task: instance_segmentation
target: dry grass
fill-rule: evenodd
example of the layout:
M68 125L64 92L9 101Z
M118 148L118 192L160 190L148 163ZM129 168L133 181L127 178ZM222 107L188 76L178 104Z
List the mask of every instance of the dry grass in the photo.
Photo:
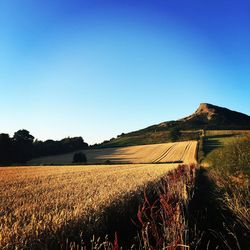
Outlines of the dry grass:
M250 182L249 177L241 173L236 176L223 174L217 170L211 170L210 173L218 188L223 191L223 202L227 207L231 209L231 210L237 218L237 222L248 232L250 232Z
M188 221L188 207L193 195L194 189L196 168L195 165L180 165L178 168L168 172L168 174L162 180L162 184L158 191L158 196L153 200L148 199L147 195L145 193L145 201L140 207L137 215L141 226L141 230L140 234L142 241L140 249L167 249L171 250L184 249L190 249L189 242L190 240L188 236L189 232Z
M185 141L181 142L158 144L146 145L125 147L113 148L99 149L85 150L83 151L87 157L88 163L102 163L109 160L109 161L117 163L152 163L175 162L182 162L188 164L192 163L196 163L195 155L196 151L197 143L196 141ZM34 159L29 162L31 164L68 164L72 163L73 155L74 153L67 154L54 156L43 157Z
M177 164L165 165L161 164L157 165L147 165L128 165L96 166L79 166L27 167L8 167L0 168L0 249L21 249L33 242L37 242L40 238L40 243L46 244L46 236L55 234L68 224L80 220L84 223L94 216L97 220L100 213L117 200L122 200L127 195L141 191L146 184L151 181L157 181L168 171L177 167Z

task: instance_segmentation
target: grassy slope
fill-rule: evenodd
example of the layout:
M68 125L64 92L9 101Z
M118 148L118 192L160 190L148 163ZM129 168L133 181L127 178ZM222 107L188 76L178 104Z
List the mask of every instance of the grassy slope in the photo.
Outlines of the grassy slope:
M250 244L250 199L250 141L249 132L242 135L215 135L215 134L205 137L203 145L204 157L202 164L203 166L208 167L207 172L209 177L215 185L214 189L220 194L218 197L213 197L214 193L210 198L219 201L222 212L228 210L231 215L231 219L227 214L225 218L229 219L223 222L227 228L227 231L241 244ZM231 241L225 233L224 236L229 242ZM232 225L229 225L229 221L233 221ZM245 237L245 239L241 239L241 235ZM211 210L208 206L206 209Z
M106 147L120 147L125 146L142 145L162 143L171 142L171 137L170 139L169 131L151 131L143 130L141 131L133 132L119 136L103 143L97 146L101 148ZM245 134L250 134L250 130L244 130L246 131L240 130L207 130L206 133L207 136L212 137L224 138L226 136ZM199 139L200 131L201 130L184 130L186 131L181 131L181 135L178 141L197 140Z
M190 237L194 240L193 245L197 250L202 249L248 249L250 242L250 173L250 142L249 131L240 132L230 131L207 131L205 136L200 141L199 154L199 161L204 168L200 168L196 183L196 191L189 211L191 216L194 220L189 223L194 230L190 232Z
M171 139L169 135L169 131L160 131L156 132L148 131L150 132L145 132L139 133L137 132L125 134L123 135L105 142L105 143L100 144L99 147L118 147L127 146L140 145L155 144L162 143L171 142ZM181 134L181 138L180 136L179 141L196 140L198 139L199 135L199 131L182 131Z

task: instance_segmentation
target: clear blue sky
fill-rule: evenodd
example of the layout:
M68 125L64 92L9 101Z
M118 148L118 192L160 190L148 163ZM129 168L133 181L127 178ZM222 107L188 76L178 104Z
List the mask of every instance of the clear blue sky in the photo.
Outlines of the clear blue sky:
M164 121L181 118L195 111L200 102L208 102L250 114L250 1L211 0L207 1L193 0L115 0L111 1L101 0L0 0L0 104L1 112L0 132L12 133L22 128L28 129L38 139L58 139L68 136L81 136L89 143L100 142L122 133L131 131Z

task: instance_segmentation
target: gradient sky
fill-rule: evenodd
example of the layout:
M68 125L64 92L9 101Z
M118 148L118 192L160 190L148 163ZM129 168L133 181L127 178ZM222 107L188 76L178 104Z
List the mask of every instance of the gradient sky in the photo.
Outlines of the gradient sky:
M236 110L250 115L250 1L211 0L207 1L193 0L115 0L111 1L101 0L0 0L0 105L1 111L0 132L12 133L22 128L28 129L37 139L60 139L67 136L81 136L89 143L100 142L122 133L131 131L164 121L181 118L194 112L200 102L206 102Z

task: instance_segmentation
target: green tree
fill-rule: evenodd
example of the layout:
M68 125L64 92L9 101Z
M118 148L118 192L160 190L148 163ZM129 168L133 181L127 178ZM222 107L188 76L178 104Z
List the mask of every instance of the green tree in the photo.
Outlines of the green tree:
M11 139L8 134L6 134L2 133L1 135L0 133L0 164L7 164L12 162L11 155L12 155L11 152L12 148Z
M30 132L24 129L20 130L18 130L18 131L14 133L13 139L14 153L14 161L21 163L24 163L32 158L33 144L34 137L30 134Z
M14 133L13 140L17 142L24 142L32 144L34 139L34 138L30 133L28 130L22 129L23 130L18 130L18 131Z

